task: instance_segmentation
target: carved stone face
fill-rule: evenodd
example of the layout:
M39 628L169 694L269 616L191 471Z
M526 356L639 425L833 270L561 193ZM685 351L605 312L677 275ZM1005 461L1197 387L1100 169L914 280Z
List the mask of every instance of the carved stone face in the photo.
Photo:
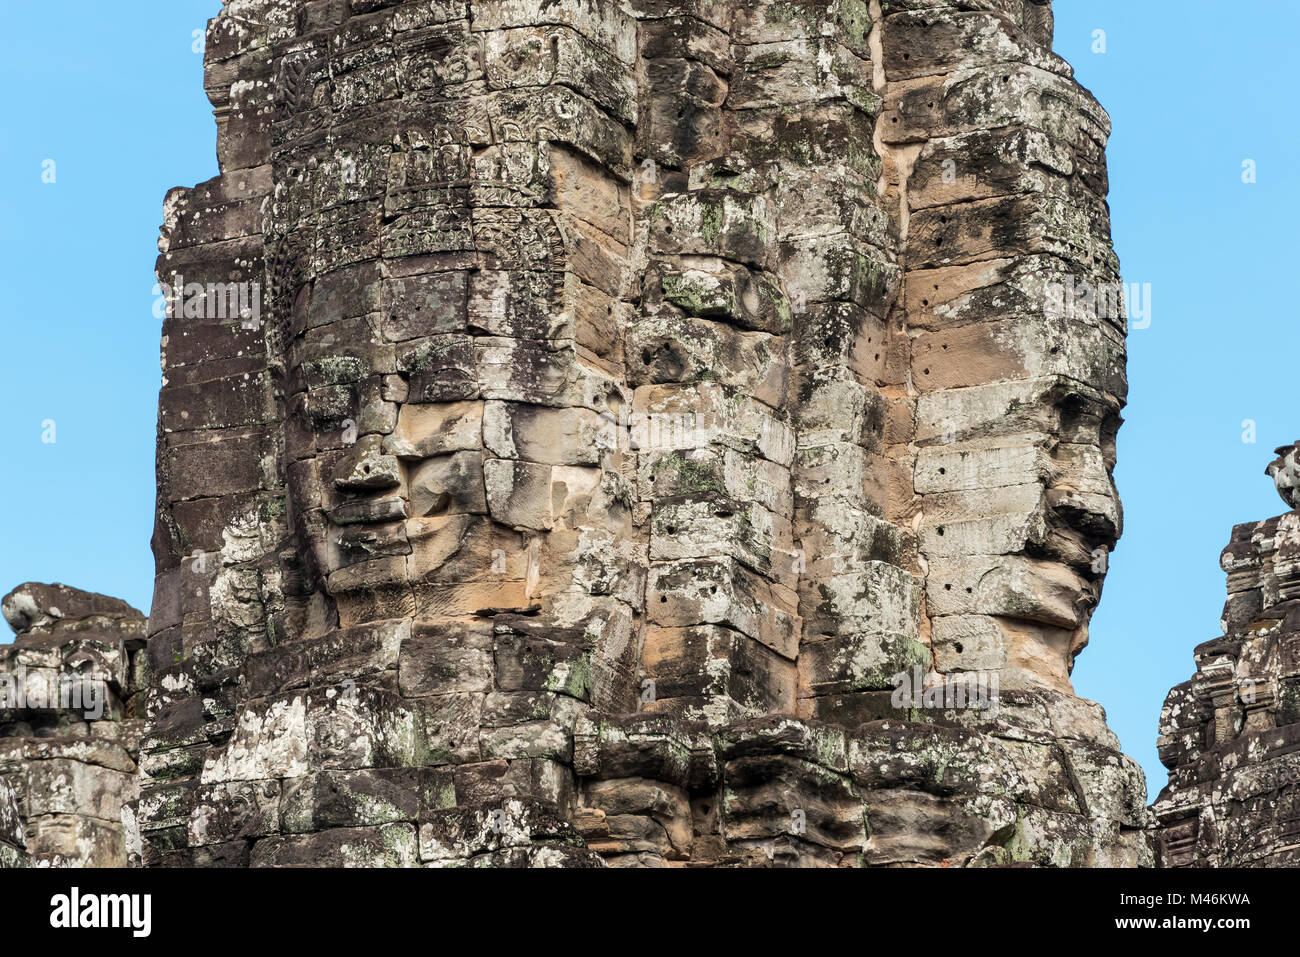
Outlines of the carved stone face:
M409 216L473 217L475 231L445 238L450 251L333 268L298 289L285 354L290 500L299 540L312 557L314 588L333 597L342 624L392 617L441 617L480 613L483 609L526 610L536 603L541 561L576 561L576 525L616 526L623 519L589 503L602 484L602 454L620 451L607 435L628 400L624 391L594 371L573 365L569 337L597 357L612 344L592 336L591 316L612 322L614 306L608 296L563 268L568 253L551 212L420 205L412 198ZM469 182L503 190L546 171L559 190L598 191L604 188L577 160L527 143L485 149ZM614 228L624 197L611 188L600 204ZM347 171L354 189L375 172L363 166ZM555 575L560 590L574 583L571 568Z
M1117 401L1065 379L1043 378L942 393L922 400L921 411L934 425L920 429L919 438L925 445L918 458L917 488L926 494L920 544L928 566L927 590L939 670L1004 670L1005 687L1046 685L1068 691L1073 657L1086 644L1088 620L1097 603L1109 553L1122 531L1122 514L1112 477L1119 412Z
M1051 469L1044 485L1041 533L1028 536L1023 549L1031 570L1028 591L1040 599L1019 614L1021 629L1038 640L1023 647L1013 640L1009 663L1014 675L1023 655L1025 667L1063 690L1069 690L1069 676L1075 656L1087 645L1089 620L1098 603L1110 553L1122 533L1122 510L1113 478L1116 436L1121 418L1115 401L1094 392L1072 388L1050 408L1056 420L1056 443L1051 452Z
M1060 828L1008 799L989 821L968 814L966 794L987 794L989 760L938 796L892 759L915 738L894 716L889 677L904 668L1000 672L1001 687L1065 690L1121 519L1110 477L1122 384L1123 325L1046 316L1028 285L1039 272L1116 273L1105 232L1104 117L1063 72L1043 69L1051 17L1042 5L1000 0L981 9L788 11L778 5L720 6L692 22L614 4L512 2L458 10L430 3L291 4L288 0L237 0L220 19L207 51L222 131L223 182L187 197L166 240L179 257L199 235L216 275L264 264L274 314L257 409L225 412L215 394L242 396L223 367L246 343L216 336L203 375L186 372L183 336L172 347L177 369L161 408L170 527L207 522L225 542L211 618L166 573L176 609L156 647L174 654L186 698L157 720L168 733L214 724L202 781L241 790L258 781L306 811L338 770L454 764L455 822L530 794L578 824L575 804L620 816L642 787L672 815L626 841L582 830L611 857L673 860L762 858L774 807L834 809L808 815L808 834L828 838L798 859L895 863L990 857L989 838L1023 818L1025 835ZM368 828L383 860L488 859L429 828L424 805L406 822L312 810L311 832L258 837L252 863L355 861ZM248 450L253 463L216 509L217 490L179 483L190 448ZM247 841L214 812L187 857ZM850 779L834 728L869 730ZM1100 740L1100 718L1073 707L1063 737ZM171 847L174 814L155 801L149 826ZM268 519L240 524L212 519L246 514L251 485ZM713 769L699 725L721 728ZM205 786L194 800L218 812L227 798Z
M490 527L484 479L483 408L473 376L475 361L464 333L469 283L466 270L435 268L446 263L424 261L425 273L381 278L374 267L347 269L322 277L305 295L306 330L291 349L291 374L305 389L293 405L304 450L310 441L317 453L290 466L294 504L317 567L319 582L339 602L342 622L409 616L417 611L419 586L426 582L461 583L483 580L504 584L521 551L519 534ZM502 607L511 607L518 596L501 594Z
M296 285L284 356L290 510L300 542L311 558L309 576L315 591L333 596L341 624L412 615L428 604L425 584L485 583L465 605L517 606L525 576L518 557L529 552L519 533L491 526L485 492L481 361L486 350L469 333L518 334L500 328L506 320L506 289L517 304L545 304L551 291L541 268L554 243L545 218L501 209L475 214L468 184L482 179L505 192L537 175L537 147L513 143L483 150L473 163L467 140L475 135L448 106L448 125L407 130L395 112L383 121L392 131L351 143L322 162L288 153L275 163L274 245L289 274L305 278ZM453 615L462 603L452 600L444 610Z

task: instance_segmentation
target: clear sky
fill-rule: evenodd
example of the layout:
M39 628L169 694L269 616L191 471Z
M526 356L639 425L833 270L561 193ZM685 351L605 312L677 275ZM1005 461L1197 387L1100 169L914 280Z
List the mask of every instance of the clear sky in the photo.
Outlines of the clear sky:
M0 1L0 244L3 293L0 297L0 411L0 493L6 512L0 537L0 594L25 581L57 581L123 598L146 612L151 601L154 458L161 322L153 316L153 267L163 198L168 187L198 183L216 174L215 126L202 84L202 58L193 37L221 7L219 0L141 0L127 4L88 0L62 0L55 5ZM53 160L53 183L46 182L46 160Z
M1292 282L1300 175L1294 40L1300 33L1300 6L1281 0L1239 0L1227 16L1221 0L1057 0L1057 48L1114 118L1109 157L1113 230L1126 281L1152 286L1152 323L1129 337L1130 402L1120 434L1118 480L1127 522L1075 681L1079 693L1103 703L1125 748L1145 766L1153 795L1167 778L1155 755L1156 722L1166 689L1191 675L1193 645L1217 635L1225 581L1216 561L1233 524L1272 516L1284 509L1263 472L1273 447L1300 437L1290 357L1295 347ZM215 133L193 36L220 7L218 0L146 0L130 4L62 0L57 7L6 2L0 8L0 260L3 264L0 492L7 510L0 540L0 592L26 580L57 581L121 597L147 611L151 595L154 425L160 373L152 272L162 199L169 186L198 184L216 173ZM1256 183L1241 181L1245 161L1255 161ZM1255 443L1243 442L1244 420L1254 422ZM54 160L54 183L43 182L45 160ZM1106 52L1093 51L1103 29Z
M1193 675L1193 646L1217 636L1226 591L1218 559L1234 524L1271 517L1286 510L1263 471L1274 447L1300 438L1300 405L1287 357L1296 351L1296 214L1300 209L1300 130L1295 121L1300 82L1295 69L1295 37L1300 35L1300 5L1282 0L1238 0L1228 12L1220 0L1056 0L1056 48L1111 115L1114 128L1108 152L1113 234L1125 281L1152 284L1151 327L1129 332L1129 403L1119 436L1117 477L1126 523L1091 630L1091 646L1079 657L1073 678L1078 694L1103 703L1126 751L1143 763L1153 797L1168 779L1155 753L1158 716L1167 689ZM1254 160L1256 183L1243 183L1243 162ZM1096 30L1105 30L1105 53L1092 53ZM1243 441L1246 419L1255 423L1255 443Z

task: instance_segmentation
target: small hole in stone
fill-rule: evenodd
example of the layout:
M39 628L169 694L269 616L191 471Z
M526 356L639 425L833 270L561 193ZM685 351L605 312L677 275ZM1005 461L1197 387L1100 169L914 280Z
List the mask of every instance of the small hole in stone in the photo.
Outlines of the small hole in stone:
M954 644L955 651L959 654L963 653L964 649L963 645L959 642Z
M945 527L940 525L937 529L937 533L940 537L945 535Z
M660 600L662 604L663 603L666 603L668 599L667 600L667 596L661 596Z
M941 475L945 475L946 473L946 468L941 467L939 470L939 474Z
M945 584L944 589L947 591L951 591L952 587L950 583L949 584Z
M967 594L971 594L974 590L970 587L967 587L965 590Z
M923 374L928 375L930 374L930 370L927 368L923 370Z

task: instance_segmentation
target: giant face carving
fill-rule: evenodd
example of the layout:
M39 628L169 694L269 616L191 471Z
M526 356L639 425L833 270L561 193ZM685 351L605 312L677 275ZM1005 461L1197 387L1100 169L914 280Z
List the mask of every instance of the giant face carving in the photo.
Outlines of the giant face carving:
M1104 117L1049 55L1050 12L1040 4L795 4L706 5L688 15L617 3L237 2L217 22L227 45L209 44L210 89L240 76L219 105L225 174L177 224L176 247L201 223L221 271L264 255L275 316L267 338L274 387L257 456L266 525L223 527L222 599L168 624L189 645L218 618L289 612L275 635L226 625L234 649L196 683L177 675L173 720L214 722L201 802L218 809L221 789L266 780L308 830L255 838L254 861L320 857L381 820L341 822L324 781L338 769L431 770L455 785L398 827L429 861L480 854L425 839L431 811L471 815L507 795L539 794L575 823L574 804L622 818L627 777L677 808L631 841L584 832L609 857L729 860L773 836L771 810L836 780L843 819L824 861L900 863L987 855L986 839L1023 818L1026 832L1054 833L1056 812L999 795L997 808L982 801L986 764L949 799L916 789L912 769L891 761L928 716L897 712L889 677L903 669L1001 672L1003 687L1065 691L1121 520L1110 477L1122 390L1123 326L1057 321L1020 280L1040 268L1114 280L1104 209ZM1048 693L1021 699L1069 710L1069 738L1103 740L1101 717ZM831 741L865 728L851 782ZM175 525L208 492L174 487ZM280 520L281 470L288 491L288 540ZM205 834L196 843L246 842L243 835ZM283 741L272 767L256 744ZM986 819L958 806L978 792ZM228 198L256 193L234 216ZM248 242L226 246L231 223Z
M291 316L283 341L291 510L318 592L332 596L342 625L383 618L474 614L489 609L530 609L542 593L542 565L557 551L572 565L577 541L548 545L560 513L576 516L567 529L610 522L581 514L602 487L602 421L630 404L630 391L606 378L592 385L553 344L568 340L610 355L618 352L617 297L609 297L605 334L575 320L602 311L570 264L564 229L540 202L576 201L607 238L628 228L627 187L568 150L530 137L507 115L467 120L466 103L450 102L437 112L460 123L416 127L392 116L322 161L287 149L277 160L272 236L279 262L289 261ZM1120 512L1110 475L1119 400L1087 386L1091 370L1066 368L1063 373L932 392L919 399L917 493L928 497L919 536L938 669L1006 668L1010 682L1066 689L1074 655L1083 647L1110 548L1119 534ZM650 382L677 377L637 349ZM769 375L760 394L764 403L784 404ZM887 312L892 291L882 290L870 308ZM654 241L675 244L668 227ZM668 338L660 347L667 354L680 347Z
M1052 442L1048 449L1050 465L1044 480L1042 503L1029 523L1023 549L1025 578L1010 589L1004 614L1009 619L1008 678L1011 683L1043 683L1067 692L1074 658L1088 643L1088 623L1099 599L1110 552L1122 532L1122 512L1112 476L1115 463L1115 440L1120 420L1116 399L1071 383L1057 390L1048 408Z
M394 261L391 268L357 267L326 274L300 295L307 325L291 348L291 369L304 389L293 402L302 441L312 443L316 453L291 465L295 506L323 588L336 599L342 624L379 618L471 614L486 608L527 609L536 593L540 539L549 527L550 513L519 506L510 525L491 520L487 492L500 467L485 442L485 429L496 428L497 444L510 441L510 409L505 402L485 402L477 370L492 359L489 348L471 342L471 295L485 311L500 307L501 299L484 294L483 284L503 281L497 273L470 272L448 257ZM549 488L527 488L518 494L550 497ZM537 278L517 271L523 283Z
M626 443L608 441L609 426L628 404L626 390L601 372L603 358L616 344L602 327L615 321L615 301L573 264L554 210L527 208L544 194L581 193L590 214L615 234L626 215L627 189L594 172L591 162L547 143L509 141L479 148L471 163L473 129L409 132L403 147L368 152L356 146L329 164L282 162L275 167L287 185L277 189L275 254L290 281L280 301L293 303L282 335L290 511L315 592L331 596L341 626L385 618L443 619L541 608L572 624L592 612L590 596L629 587L613 544L630 518L614 481ZM375 262L370 246L299 242L292 217L296 192L318 197L376 195L391 214L365 224L391 254ZM593 358L587 366L572 361L575 348ZM341 232L363 226L336 223Z
M1112 478L1119 413L1117 400L1068 378L1049 377L936 393L921 400L922 423L918 435L917 488L925 494L920 546L928 567L927 594L937 666L942 670L1000 670L1006 687L1050 687L1067 692L1074 655L1086 645L1088 620L1098 601L1109 554L1122 529L1122 514Z

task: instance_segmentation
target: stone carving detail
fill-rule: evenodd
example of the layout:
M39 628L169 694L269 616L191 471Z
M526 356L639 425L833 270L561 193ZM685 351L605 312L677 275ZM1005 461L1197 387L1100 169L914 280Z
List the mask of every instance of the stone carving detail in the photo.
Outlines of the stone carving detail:
M1222 617L1223 636L1195 647L1196 675L1170 691L1161 714L1159 746L1161 762L1170 770L1169 781L1153 807L1158 820L1158 849L1163 866L1294 866L1300 862L1300 763L1297 759L1300 729L1300 516L1293 511L1272 519L1236 526L1219 562L1228 575L1228 597Z
M1266 474L1273 480L1280 497L1289 508L1300 507L1300 460L1296 459L1300 451L1300 441L1291 445L1277 448L1274 453L1278 457L1266 467Z
M148 627L150 668L137 809L145 865L1136 865L1150 862L1142 772L1069 681L1122 519L1111 476L1124 384L1124 315L1075 305L1073 293L1118 282L1105 201L1107 116L1051 52L1051 8L1028 0L800 0L794 4L585 0L230 0L208 29L206 88L216 110L221 176L167 196L158 277L202 305L164 320L158 454L157 583ZM240 308L211 308L234 288Z
M21 811L16 796L8 783L0 779L0 868L11 868L28 866L30 862L25 850L26 840Z
M0 867L24 862L45 866L123 866L140 861L141 846L131 803L136 799L138 743L143 725L144 689L149 682L145 616L119 600L63 586L28 583L7 594L0 605L4 617L17 634L13 644L0 646Z

